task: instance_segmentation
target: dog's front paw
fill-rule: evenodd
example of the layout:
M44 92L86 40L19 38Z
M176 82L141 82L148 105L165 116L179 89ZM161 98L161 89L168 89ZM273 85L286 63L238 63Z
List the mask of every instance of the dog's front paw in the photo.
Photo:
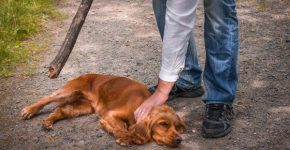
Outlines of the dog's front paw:
M127 139L117 139L116 142L122 146L129 146L131 144L131 140Z
M47 131L48 131L52 130L53 126L53 122L48 120L43 120L42 123L42 128Z
M24 108L23 108L21 112L21 115L23 119L29 119L33 117L37 112L38 110L33 107L29 106Z

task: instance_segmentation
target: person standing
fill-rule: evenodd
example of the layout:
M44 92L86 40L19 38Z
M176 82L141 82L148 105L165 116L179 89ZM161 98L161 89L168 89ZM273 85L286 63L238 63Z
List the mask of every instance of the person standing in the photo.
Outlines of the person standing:
M201 85L201 79L202 72L198 63L194 38L194 34L193 30L196 16L197 0L153 0L153 8L158 28L163 41L162 54L162 63L159 75L159 80L158 85L150 88L149 89L152 94L148 99L144 101L134 113L137 123L145 117L154 106L163 104L168 100L178 97L194 97L203 96L203 100L206 105L205 115L202 125L202 136L209 138L215 138L227 135L231 130L231 120L233 116L233 109L232 104L235 98L238 79L237 65L238 53L238 23L235 0L204 0L205 23L204 24L204 37L206 53L206 61L203 76L204 84L207 92L204 95L204 91Z

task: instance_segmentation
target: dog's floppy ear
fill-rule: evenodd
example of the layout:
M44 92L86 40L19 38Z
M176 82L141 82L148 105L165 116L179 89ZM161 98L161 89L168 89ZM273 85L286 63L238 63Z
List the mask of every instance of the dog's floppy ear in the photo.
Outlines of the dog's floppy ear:
M148 121L150 120L147 118L145 119L139 123L134 126L132 132L134 133L132 133L133 135L133 139L132 139L134 143L139 145L147 143L151 141L151 128Z
M186 127L183 121L180 120L179 124L176 126L177 131L181 132L179 133L184 133L184 132L186 128Z

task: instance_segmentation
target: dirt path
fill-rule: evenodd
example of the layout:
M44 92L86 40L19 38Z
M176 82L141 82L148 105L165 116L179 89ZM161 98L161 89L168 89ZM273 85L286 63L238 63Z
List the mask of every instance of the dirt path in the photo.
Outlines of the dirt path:
M136 1L131 0L121 1L105 0L95 1L85 23L73 52L70 57L59 78L54 80L48 79L46 66L54 57L62 42L71 20L79 4L80 0L74 0L58 6L60 10L68 13L69 17L63 24L51 23L47 25L50 31L47 37L52 39L49 51L44 53L36 74L28 78L17 76L0 79L0 150L37 149L129 149L116 144L114 138L101 130L97 123L98 118L94 115L87 116L61 121L55 124L53 132L46 132L41 129L40 122L54 106L46 107L40 115L29 121L20 120L19 112L24 106L30 104L39 98L50 93L58 88L68 80L85 73L101 73L125 76L144 83L149 86L155 85L160 65L161 51L161 41L156 27L150 0ZM234 128L231 134L223 138L217 139L205 139L201 137L200 130L204 106L200 98L192 99L177 99L170 103L182 118L186 121L187 129L183 137L184 141L180 149L290 149L290 43L285 41L290 40L289 3L285 0L265 1L267 8L258 8L255 0L238 1L238 10L240 30L239 73L240 82L235 103L236 118L234 124ZM203 42L203 9L200 5L196 27L196 38L200 63L203 67L205 54ZM167 149L152 143L142 146L131 146L130 149Z

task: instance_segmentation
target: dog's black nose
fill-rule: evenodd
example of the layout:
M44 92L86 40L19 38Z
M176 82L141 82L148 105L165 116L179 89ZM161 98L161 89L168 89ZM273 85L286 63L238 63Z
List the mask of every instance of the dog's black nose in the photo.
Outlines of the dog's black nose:
M180 144L182 142L182 138L179 136L175 138L174 141L175 144Z

